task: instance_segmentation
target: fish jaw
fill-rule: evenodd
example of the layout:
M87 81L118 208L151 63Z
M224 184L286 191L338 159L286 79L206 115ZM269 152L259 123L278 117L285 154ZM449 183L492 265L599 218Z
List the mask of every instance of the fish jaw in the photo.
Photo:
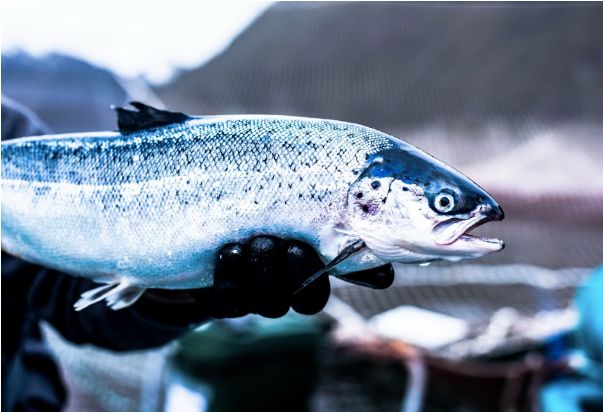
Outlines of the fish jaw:
M463 234L454 242L448 245L442 246L442 260L457 261L466 258L478 258L487 255L487 254L500 251L504 249L505 245L503 241L495 238L485 238L467 234Z
M437 235L422 234L409 226L394 230L385 227L381 229L380 233L375 232L370 236L363 237L371 252L383 261L402 263L422 263L437 260L444 260L454 262L464 259L473 258L479 258L491 253L501 251L505 245L503 241L498 239L481 237L469 234L468 231L484 223L492 220L488 218L478 218L474 220L467 219L467 222L457 223L461 229L452 240L448 240L444 243L437 243ZM397 232L404 233L415 232L411 237L404 240L398 238Z
M488 222L495 221L500 221L504 219L504 213L498 205L493 206L482 206L472 213L465 219L453 218L441 223L434 228L435 236L435 243L447 254L461 257L480 257L489 253L501 251L505 246L504 242L498 239L481 237L469 234L470 231ZM456 260L454 258L446 260Z

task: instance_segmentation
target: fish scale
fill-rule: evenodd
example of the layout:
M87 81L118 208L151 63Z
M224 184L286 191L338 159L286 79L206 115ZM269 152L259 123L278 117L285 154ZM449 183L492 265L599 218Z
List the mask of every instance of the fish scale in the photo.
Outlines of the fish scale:
M215 254L221 245L261 233L291 236L307 242L321 252L320 235L323 228L337 224L350 186L371 154L393 145L390 137L368 128L341 122L283 117L254 117L240 118L216 117L191 120L184 123L127 134L58 135L52 138L6 142L2 146L2 191L3 247L24 258L62 271L105 281L114 277L145 287L187 288L211 286Z
M249 115L194 117L132 102L137 111L117 108L119 131L33 137L2 142L2 249L27 260L74 275L84 276L107 284L86 292L74 306L78 311L103 299L115 310L133 304L147 288L181 289L211 286L218 251L227 243L244 241L260 234L304 241L317 251L327 266L307 279L301 289L326 272L340 275L393 262L420 263L443 259L453 261L501 250L504 245L500 240L479 238L465 233L481 223L504 218L502 210L486 192L455 170L405 142L365 126L331 120L281 116Z

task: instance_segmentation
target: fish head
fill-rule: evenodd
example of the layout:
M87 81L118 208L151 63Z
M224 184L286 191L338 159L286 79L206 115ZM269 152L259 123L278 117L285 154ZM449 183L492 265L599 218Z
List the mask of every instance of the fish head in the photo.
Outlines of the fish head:
M348 233L363 240L371 251L380 258L391 262L422 263L437 260L457 261L466 258L474 258L503 249L504 244L501 240L478 237L468 233L471 229L490 221L501 221L504 217L503 210L489 194L468 178L451 167L410 145L401 143L399 147L382 151L369 158L365 169L351 186L347 198Z

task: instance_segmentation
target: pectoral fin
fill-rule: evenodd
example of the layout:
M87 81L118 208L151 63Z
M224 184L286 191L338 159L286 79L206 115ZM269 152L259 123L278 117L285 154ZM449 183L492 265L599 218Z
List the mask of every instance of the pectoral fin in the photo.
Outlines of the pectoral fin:
M382 266L375 268L343 274L336 275L338 278L350 283L375 289L385 289L391 286L394 280L395 273L392 264L387 264Z
M106 300L107 306L114 310L122 309L131 305L137 301L141 297L145 290L144 288L132 285L125 281L117 283L113 283L101 286L83 293L80 298L74 305L75 311L80 311L94 304L103 300Z
M326 273L347 258L353 254L359 251L366 246L364 241L359 239L351 243L344 247L338 255L322 269L315 273L307 279L302 284L294 293L297 294L321 276Z

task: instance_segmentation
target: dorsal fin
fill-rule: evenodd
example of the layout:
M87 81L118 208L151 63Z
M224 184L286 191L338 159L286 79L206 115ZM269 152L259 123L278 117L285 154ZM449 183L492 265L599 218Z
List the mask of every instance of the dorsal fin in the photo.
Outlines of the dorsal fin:
M118 130L123 133L128 133L144 129L168 125L185 121L192 118L192 116L179 112L174 112L158 109L140 102L132 101L129 104L138 110L129 110L122 107L115 107L114 109L117 113Z

